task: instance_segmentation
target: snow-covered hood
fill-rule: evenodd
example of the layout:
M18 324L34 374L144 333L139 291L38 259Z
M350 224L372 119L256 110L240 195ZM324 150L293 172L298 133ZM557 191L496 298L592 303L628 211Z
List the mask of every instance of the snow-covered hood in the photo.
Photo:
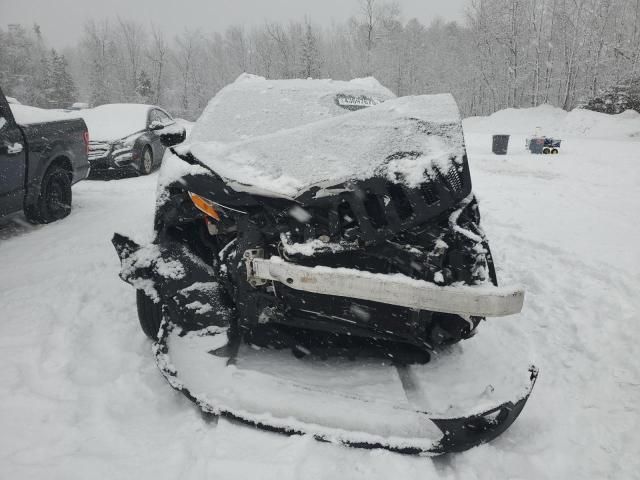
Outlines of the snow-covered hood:
M106 104L90 109L73 112L76 117L82 117L87 125L91 141L105 141L109 142L121 139L133 134L143 131L147 127L148 112L151 106L142 104Z
M245 191L278 197L295 198L313 186L331 186L350 180L366 179L375 176L386 178L390 181L414 187L427 180L435 170L446 174L452 166L462 166L465 152L460 115L453 97L446 94L396 98L355 111L343 110L341 116L331 116L300 126L242 140L228 141L235 136L230 132L214 134L222 138L205 140L205 128L212 124L202 122L205 113L194 127L189 143L178 148L178 152L190 151L195 157L223 178L237 191ZM287 97L273 99L270 108L277 111L279 105L287 102ZM215 98L210 105L217 103Z

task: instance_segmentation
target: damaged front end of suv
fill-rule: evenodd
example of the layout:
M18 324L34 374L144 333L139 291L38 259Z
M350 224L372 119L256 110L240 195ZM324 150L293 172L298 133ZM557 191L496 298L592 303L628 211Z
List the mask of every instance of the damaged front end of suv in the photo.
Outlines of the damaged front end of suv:
M269 429L312 434L318 438L359 446L378 446L409 453L439 453L462 450L496 437L513 422L525 404L538 372L531 370L513 398L510 393L487 407L451 415L450 406L405 405L410 391L424 391L421 382L432 388L434 370L418 371L407 366L429 367L433 354L472 336L483 317L515 314L522 308L523 292L515 288L499 288L489 246L480 224L478 205L473 194L461 123L451 96L428 96L382 101L351 93L352 105L368 107L298 127L232 142L193 142L173 148L161 177L153 243L144 247L117 233L112 239L122 263L121 277L137 289L139 317L145 333L156 340L156 360L169 382L211 413L226 414ZM381 400L374 391L390 369L397 373L405 398ZM360 393L343 392L334 379L357 366ZM371 413L350 426L344 426L350 411L362 411L363 406ZM256 388L269 391L261 401L248 393ZM328 403L342 412L338 421L334 410L321 414ZM209 108L224 110L219 101ZM381 361L386 373L377 372ZM283 403L290 406L278 414Z

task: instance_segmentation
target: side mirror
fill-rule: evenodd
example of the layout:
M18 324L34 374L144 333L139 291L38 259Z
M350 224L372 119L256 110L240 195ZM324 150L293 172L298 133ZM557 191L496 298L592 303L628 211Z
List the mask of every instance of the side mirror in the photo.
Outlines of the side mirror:
M160 135L160 141L162 145L166 147L170 147L181 143L185 140L186 136L186 131L183 126L177 128L173 128L169 131Z
M155 120L157 121L152 121L149 125L149 130L154 131L160 130L164 128L165 126L162 122Z

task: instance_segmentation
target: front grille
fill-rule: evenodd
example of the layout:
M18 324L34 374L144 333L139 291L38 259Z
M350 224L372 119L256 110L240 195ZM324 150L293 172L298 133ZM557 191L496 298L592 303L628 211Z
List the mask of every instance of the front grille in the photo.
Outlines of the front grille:
M354 181L344 185L346 191L334 196L315 197L316 190L310 190L299 198L304 209L309 209L314 219L313 226L292 225L293 242L305 242L313 239L320 235L327 235L335 241L359 239L366 242L377 242L396 236L399 232L408 230L425 223L443 213L450 210L471 193L471 181L466 154L461 164L451 164L448 171L431 171L425 182L415 187L393 182L386 178L377 176L364 180Z
M430 183L424 182L420 187L420 191L427 205L432 205L438 202L438 197Z
M445 177L448 185L450 187L451 191L456 193L462 191L462 182L459 175L458 171L455 167L451 167Z
M357 223L365 237L381 237L397 232L416 224L422 223L451 208L471 192L471 184L467 168L463 168L461 173L456 166L451 166L448 172L444 173L439 172L426 182L415 188L410 188L403 185L379 179L371 179L364 182L366 189L364 195L351 195L348 201L355 215Z
M400 219L404 220L410 217L413 213L413 208L409 199L404 190L400 185L388 181L387 186L387 190L390 196L390 202L392 202L397 212Z
M106 142L90 141L89 146L88 160L94 160L106 157L109 153L111 148L110 144Z
M366 193L364 200L364 206L368 219L376 229L383 227L388 224L388 222L385 213L385 197L382 198L373 193Z

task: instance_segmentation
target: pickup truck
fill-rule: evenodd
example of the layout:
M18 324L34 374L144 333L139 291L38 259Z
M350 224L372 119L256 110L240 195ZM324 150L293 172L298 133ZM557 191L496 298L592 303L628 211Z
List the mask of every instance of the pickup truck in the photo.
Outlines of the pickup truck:
M70 213L72 198L71 185L87 177L89 171L88 154L89 135L85 122L69 113L41 109L20 105L10 105L0 89L0 217L23 210L28 220L33 223L49 223L65 217Z

